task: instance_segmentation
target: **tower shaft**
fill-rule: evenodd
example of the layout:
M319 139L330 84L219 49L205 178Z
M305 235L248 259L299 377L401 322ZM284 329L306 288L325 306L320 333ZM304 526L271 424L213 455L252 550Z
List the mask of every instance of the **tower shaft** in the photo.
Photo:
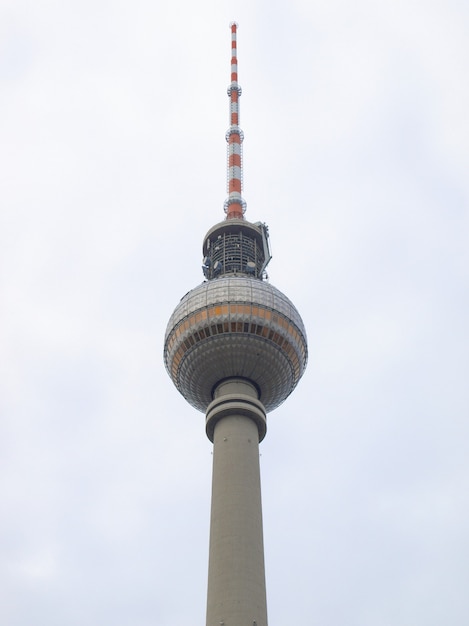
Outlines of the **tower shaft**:
M267 616L259 461L259 435L263 436L265 415L254 386L244 380L235 379L220 384L215 393L215 399L207 410L207 430L211 431L211 423L215 422L213 429L213 472L207 610L207 626L267 626Z

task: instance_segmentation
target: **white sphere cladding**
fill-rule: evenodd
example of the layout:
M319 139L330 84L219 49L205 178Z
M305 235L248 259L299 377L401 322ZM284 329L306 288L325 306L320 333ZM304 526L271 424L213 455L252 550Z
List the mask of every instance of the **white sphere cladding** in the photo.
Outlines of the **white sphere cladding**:
M213 398L213 391L217 384L223 380L234 377L247 379L257 387L260 399L267 411L271 411L282 403L295 388L305 369L307 361L307 344L305 328L298 312L289 299L273 286L259 279L242 276L231 276L214 279L203 283L183 297L169 320L165 336L164 354L165 366L176 387L189 403L204 413Z

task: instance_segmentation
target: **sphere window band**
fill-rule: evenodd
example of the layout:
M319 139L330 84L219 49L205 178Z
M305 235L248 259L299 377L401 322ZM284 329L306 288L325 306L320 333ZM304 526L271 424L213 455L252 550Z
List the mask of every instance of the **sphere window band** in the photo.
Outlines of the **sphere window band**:
M248 315L250 319L258 317L279 325L301 345L301 336L296 328L290 321L279 314L269 309L249 304L242 305L238 304L226 304L224 305L216 305L199 311L191 315L180 323L177 327L173 329L167 342L167 351L171 352L174 344L182 335L190 330L202 321L214 317L240 315ZM214 325L211 326L213 334L221 332L229 332L228 327L225 322L225 330L222 331L216 330ZM240 330L241 326L236 327L238 330L231 329L231 332L250 332L244 329ZM251 323L251 333L261 334L253 329L254 324ZM302 346L302 356L305 357L305 352ZM267 331L270 330L266 327L259 327Z
M170 352L176 340L182 335L204 320L215 317L239 315L248 315L250 319L257 317L261 318L279 325L291 335L297 341L301 340L298 332L291 322L278 314L266 308L255 306L248 304L244 305L234 304L227 304L225 305L216 305L193 314L180 323L172 332L168 341L167 346L168 352ZM242 332L240 329L232 332ZM216 330L213 334L217 334ZM228 333L228 330L223 331Z

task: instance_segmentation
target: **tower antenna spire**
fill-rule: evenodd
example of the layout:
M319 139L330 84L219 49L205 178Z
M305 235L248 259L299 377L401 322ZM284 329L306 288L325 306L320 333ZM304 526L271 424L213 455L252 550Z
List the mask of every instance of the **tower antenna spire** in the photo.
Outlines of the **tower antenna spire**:
M237 23L233 21L230 25L231 33L231 82L227 90L230 102L230 114L229 116L230 126L225 135L228 144L227 153L228 168L227 175L227 186L228 196L224 204L224 208L226 213L226 219L243 219L244 213L246 209L246 203L242 196L242 144L244 137L243 132L239 126L239 101L242 91L238 83L237 37Z

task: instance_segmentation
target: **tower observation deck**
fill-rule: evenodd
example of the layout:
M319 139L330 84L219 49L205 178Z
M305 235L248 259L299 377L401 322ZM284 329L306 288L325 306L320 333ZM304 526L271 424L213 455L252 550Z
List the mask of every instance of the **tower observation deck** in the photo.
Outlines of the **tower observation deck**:
M246 203L242 196L242 151L243 133L239 126L239 103L241 88L238 83L237 24L231 23L231 82L228 88L230 107L230 125L226 135L228 150L228 196L224 204L225 219L211 228L204 237L202 249L204 282L183 297L170 318L165 334L164 351L165 366L175 386L190 404L206 414L206 434L214 446L207 612L207 626L267 626L267 620L258 444L266 434L266 413L278 407L295 388L305 369L307 361L306 332L300 315L290 300L266 280L266 268L270 258L268 226L260 222L250 223L245 218Z

